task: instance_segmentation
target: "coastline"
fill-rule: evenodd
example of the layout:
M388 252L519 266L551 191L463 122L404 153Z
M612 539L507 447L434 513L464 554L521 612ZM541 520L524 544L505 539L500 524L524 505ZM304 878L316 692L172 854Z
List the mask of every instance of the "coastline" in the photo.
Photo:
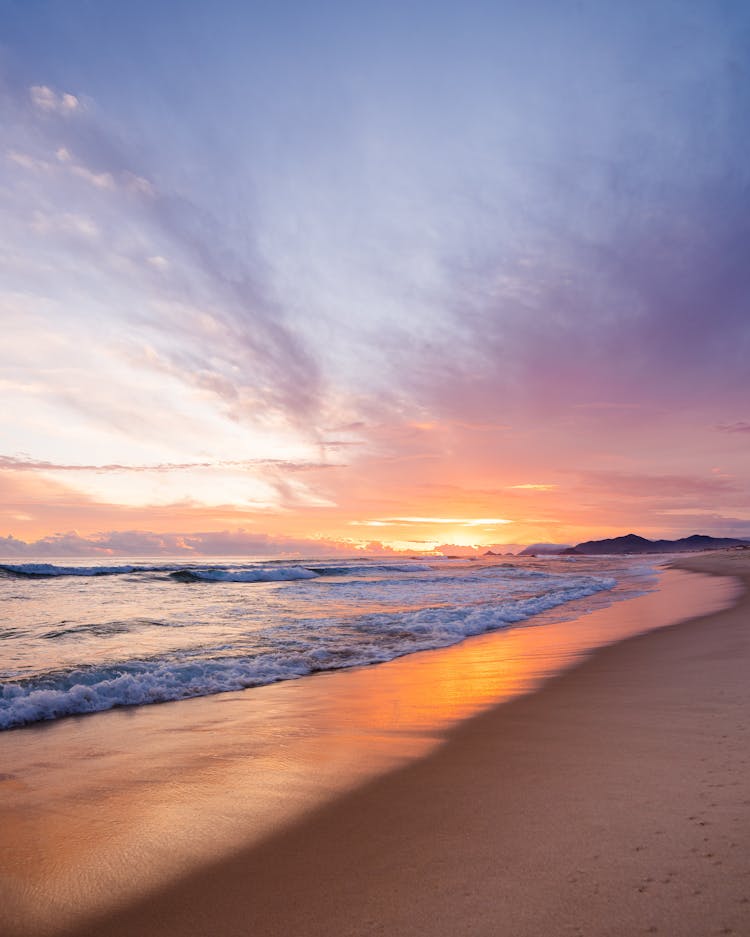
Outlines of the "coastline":
M747 625L750 598L746 592L733 608L608 646L535 692L464 722L437 751L326 806L264 844L192 876L77 933L138 934L488 934L531 934L740 933L750 924L748 858L747 759L750 708L746 680L750 641ZM702 557L680 561L681 568L741 576L747 590L750 567L744 557Z
M629 703L655 688L639 684L631 669L644 660L636 648L658 636L681 655L686 640L675 642L674 635L695 631L695 621L609 646L546 683L540 691L491 708L452 729L446 742L438 748L434 727L403 739L404 753L394 759L392 731L389 743L394 770L318 806L305 803L302 818L272 831L267 838L191 869L149 894L122 896L119 911L93 918L74 933L142 934L329 933L576 933L572 926L555 924L537 899L557 894L564 905L600 900L609 908L614 898L579 894L601 867L614 822L621 837L634 826L620 808L634 784L632 759L623 757L633 743L631 723L642 701L623 710L623 692ZM565 888L553 888L576 854L575 829L586 831L586 844L601 851L579 856L579 872L570 872ZM658 726L648 720L637 724L652 761ZM721 619L748 605L746 595L735 608L704 620ZM657 703L664 708L667 683L657 685ZM634 933L632 921L622 930L595 929L595 933ZM601 749L605 734L613 735L614 751ZM516 687L515 695L530 692L533 679ZM235 780L224 764L219 777L225 783ZM593 813L598 818L592 830L580 823ZM607 875L592 895L607 895ZM455 648L432 656L454 660ZM645 846L623 856L636 862ZM721 575L747 575L747 570L724 570ZM600 796L586 796L593 782ZM621 797L615 810L611 798L619 791ZM683 718L673 703L669 713ZM468 715L458 706L457 720ZM657 887L648 882L642 895ZM611 677L602 686L602 670ZM576 821L569 830L571 808ZM392 668L415 666L407 661Z

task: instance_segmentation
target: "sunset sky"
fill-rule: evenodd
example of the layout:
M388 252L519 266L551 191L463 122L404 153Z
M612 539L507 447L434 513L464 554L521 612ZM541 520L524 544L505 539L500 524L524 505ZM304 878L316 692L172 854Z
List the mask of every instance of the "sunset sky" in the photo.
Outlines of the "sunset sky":
M674 537L695 533L750 535L750 4L717 0L462 2L153 2L101 0L3 0L0 12L0 319L0 553L277 553L392 548L412 551L582 540L626 533Z

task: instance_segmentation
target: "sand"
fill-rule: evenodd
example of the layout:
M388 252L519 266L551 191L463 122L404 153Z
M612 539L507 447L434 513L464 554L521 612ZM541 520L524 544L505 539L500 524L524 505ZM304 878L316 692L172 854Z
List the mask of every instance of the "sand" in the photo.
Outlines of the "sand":
M611 645L544 685L540 691L498 706L457 726L446 743L427 755L328 803L264 841L189 874L76 929L74 934L143 937L150 935L387 935L488 935L499 936L667 934L679 937L750 933L750 600L746 592L733 608ZM692 570L737 577L750 586L750 556L734 552L684 558L679 565Z

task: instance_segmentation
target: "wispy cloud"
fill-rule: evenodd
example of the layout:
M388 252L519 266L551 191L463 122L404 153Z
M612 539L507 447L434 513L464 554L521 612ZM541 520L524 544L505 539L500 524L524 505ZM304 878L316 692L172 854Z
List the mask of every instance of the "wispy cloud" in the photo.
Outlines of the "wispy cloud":
M29 88L29 96L34 107L43 112L61 114L66 116L81 110L81 102L77 96L68 92L58 92L45 85L34 85Z
M586 489L606 489L614 495L627 497L657 499L661 501L682 501L696 497L704 498L719 495L743 493L743 486L735 479L715 474L701 476L636 473L604 470L580 473Z
M401 526L422 525L445 526L478 527L488 527L512 523L506 518L478 518L442 517L402 516L376 519L363 521L350 521L352 525L371 526Z
M684 536L711 531L713 535L750 539L750 517L726 515L713 511L702 510L684 511L676 510L672 511L664 511L658 519L662 525L661 529L669 532L672 537Z
M309 462L275 459L266 459L228 460L178 463L170 462L147 464L110 463L100 464L81 464L61 463L16 456L0 455L0 470L43 472L94 472L99 473L118 472L154 472L165 473L198 469L255 469L259 468L280 469L290 472L298 472L319 471L342 466L326 462Z
M82 180L96 189L112 191L118 189L147 196L156 196L153 184L145 178L127 170L113 172L103 169L97 171L86 165L75 156L67 146L59 146L53 151L40 151L43 155L24 152L18 149L10 149L5 152L8 161L23 169L31 172L64 175L68 175Z
M737 422L718 424L715 428L721 431L728 433L750 433L750 421L735 421Z
M138 312L116 300L108 309L109 329L118 318L133 321L148 330L158 355L140 359L140 368L169 370L171 376L191 387L197 380L201 389L233 401L226 415L245 424L283 420L315 437L316 415L322 406L323 380L316 358L286 319L286 313L269 288L267 267L253 243L252 224L245 225L241 246L232 243L218 218L173 186L159 190L123 140L118 139L93 105L83 110L78 99L45 86L36 86L29 92L34 112L67 113L81 108L81 116L74 126L35 124L17 107L9 138L18 141L6 151L7 162L22 171L38 174L44 197L19 199L15 209L21 217L31 215L32 230L50 237L48 251L68 255L59 266L57 289L84 259L60 238L68 234L94 237L90 249L97 268L108 273L110 293L115 280L115 296L140 291ZM196 319L188 313L177 322L162 313L167 304L174 309L199 310L199 319L213 321L211 335L202 327L191 329ZM158 272L160 281L136 280L135 243L140 244L142 269ZM91 197L82 199L71 187L78 182L91 187ZM127 329L122 344L132 343L131 361L138 347ZM113 211L126 223L114 228ZM95 196L120 199L115 203L99 202Z
M708 508L719 517L740 514L745 466L747 363L750 357L747 150L750 132L748 10L661 3L646 20L631 4L562 6L546 0L507 16L503 4L438 5L428 16L409 4L370 23L329 10L299 10L300 29L290 32L280 12L219 0L208 31L196 4L186 4L178 21L156 5L137 62L125 12L114 10L65 35L63 5L16 4L8 14L0 92L3 132L0 166L0 302L5 476L20 476L30 494L7 492L8 516L34 531L68 529L77 510L90 530L150 524L132 511L171 504L184 529L208 529L201 511L210 503L224 526L261 505L308 530L351 532L350 523L399 526L405 542L431 524L492 524L516 517L508 536L567 541L576 532L630 523L665 524L657 510Z
M525 484L519 484L507 486L511 490L538 491L551 491L559 486L551 484L523 483Z

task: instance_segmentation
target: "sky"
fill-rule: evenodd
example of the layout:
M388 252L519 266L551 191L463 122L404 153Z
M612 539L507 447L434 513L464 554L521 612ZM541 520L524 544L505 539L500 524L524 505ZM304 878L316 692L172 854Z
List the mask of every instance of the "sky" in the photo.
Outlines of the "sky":
M750 536L750 8L744 1L638 0L625 4L577 0L275 3L183 0L180 5L106 0L0 0L0 554L312 553L508 548L536 542L571 543L635 531L645 536Z

